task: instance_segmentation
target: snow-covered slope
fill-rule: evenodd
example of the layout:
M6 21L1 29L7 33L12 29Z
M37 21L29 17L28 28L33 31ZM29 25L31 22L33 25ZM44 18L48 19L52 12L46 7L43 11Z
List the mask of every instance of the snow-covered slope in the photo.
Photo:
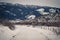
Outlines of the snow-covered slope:
M5 27L1 25L0 26L0 40L60 40L60 36L58 34L58 36L53 32L49 30L38 28L33 28L30 24L30 27L27 26L29 25L15 25L16 29L13 31L9 29L7 28L9 27Z
M60 13L60 8L56 8L56 7L49 7L49 6L37 6L37 5L22 5L22 4L12 4L12 3L0 2L0 18L5 18L5 19L20 19L23 20L27 18L25 16L27 16L27 15L35 15L36 17L40 17L41 16L41 11L43 11L42 14L51 14L47 12L56 12L56 13ZM43 10L41 10L43 8ZM40 9L40 10L39 9ZM40 12L39 12L40 11Z

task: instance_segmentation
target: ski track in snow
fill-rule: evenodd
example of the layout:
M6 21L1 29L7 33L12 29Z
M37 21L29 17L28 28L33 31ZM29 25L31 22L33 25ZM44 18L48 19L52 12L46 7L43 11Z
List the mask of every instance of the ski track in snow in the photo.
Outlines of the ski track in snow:
M15 25L16 29L12 31L13 30L11 30L7 27L5 27L1 25L0 26L0 40L60 40L60 36L58 36L53 32L49 30L42 29L38 27L33 28L32 26L28 27L26 26L28 25Z

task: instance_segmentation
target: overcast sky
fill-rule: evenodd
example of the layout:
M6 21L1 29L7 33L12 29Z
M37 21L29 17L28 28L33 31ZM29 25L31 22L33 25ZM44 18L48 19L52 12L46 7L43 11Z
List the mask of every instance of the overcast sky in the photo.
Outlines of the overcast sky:
M46 6L58 7L60 8L60 0L0 0L0 2L5 2L14 3L18 3L26 5L26 4L31 5L35 5Z

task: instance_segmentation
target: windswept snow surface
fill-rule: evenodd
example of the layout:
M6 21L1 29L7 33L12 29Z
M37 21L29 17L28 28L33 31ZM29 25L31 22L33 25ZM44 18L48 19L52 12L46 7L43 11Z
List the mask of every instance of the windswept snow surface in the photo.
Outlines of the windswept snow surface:
M13 31L8 28L9 27L5 27L1 25L0 26L0 40L60 40L60 36L58 36L53 32L52 31L39 28L35 27L37 28L34 28L30 25L15 25L16 29L14 30ZM31 27L28 27L29 26Z

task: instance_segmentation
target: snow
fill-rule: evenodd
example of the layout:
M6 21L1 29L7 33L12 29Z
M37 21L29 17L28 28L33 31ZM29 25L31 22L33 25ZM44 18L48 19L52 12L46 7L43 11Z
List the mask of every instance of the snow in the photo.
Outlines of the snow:
M17 9L20 11L22 11L22 9Z
M10 13L11 15L16 16L16 14L12 13Z
M22 15L25 13L21 12Z
M44 14L49 14L49 12L42 12L39 14L46 15Z
M24 20L17 19L15 20L9 20L9 22L14 23L22 22Z
M35 19L36 16L34 15L30 15L26 18L29 19Z
M56 9L49 9L49 12L55 13L56 11Z
M7 10L5 12L9 13L11 12Z
M4 6L2 6L2 8L7 8ZM1 10L1 9L0 8L0 10Z
M0 40L60 40L60 36L58 36L53 32L49 30L43 29L42 29L38 27L33 28L32 25L15 25L16 29L15 30L11 30L7 27L5 27L1 25L0 26ZM28 26L29 26L29 27L28 28Z
M40 14L45 15L45 14L49 14L49 12L44 12L45 9L44 8L40 8L40 9L35 10L40 12Z
M4 11L14 16L15 16L17 15L13 13L8 10Z
M43 8L39 8L41 9L37 9L37 11L44 12L45 9Z

